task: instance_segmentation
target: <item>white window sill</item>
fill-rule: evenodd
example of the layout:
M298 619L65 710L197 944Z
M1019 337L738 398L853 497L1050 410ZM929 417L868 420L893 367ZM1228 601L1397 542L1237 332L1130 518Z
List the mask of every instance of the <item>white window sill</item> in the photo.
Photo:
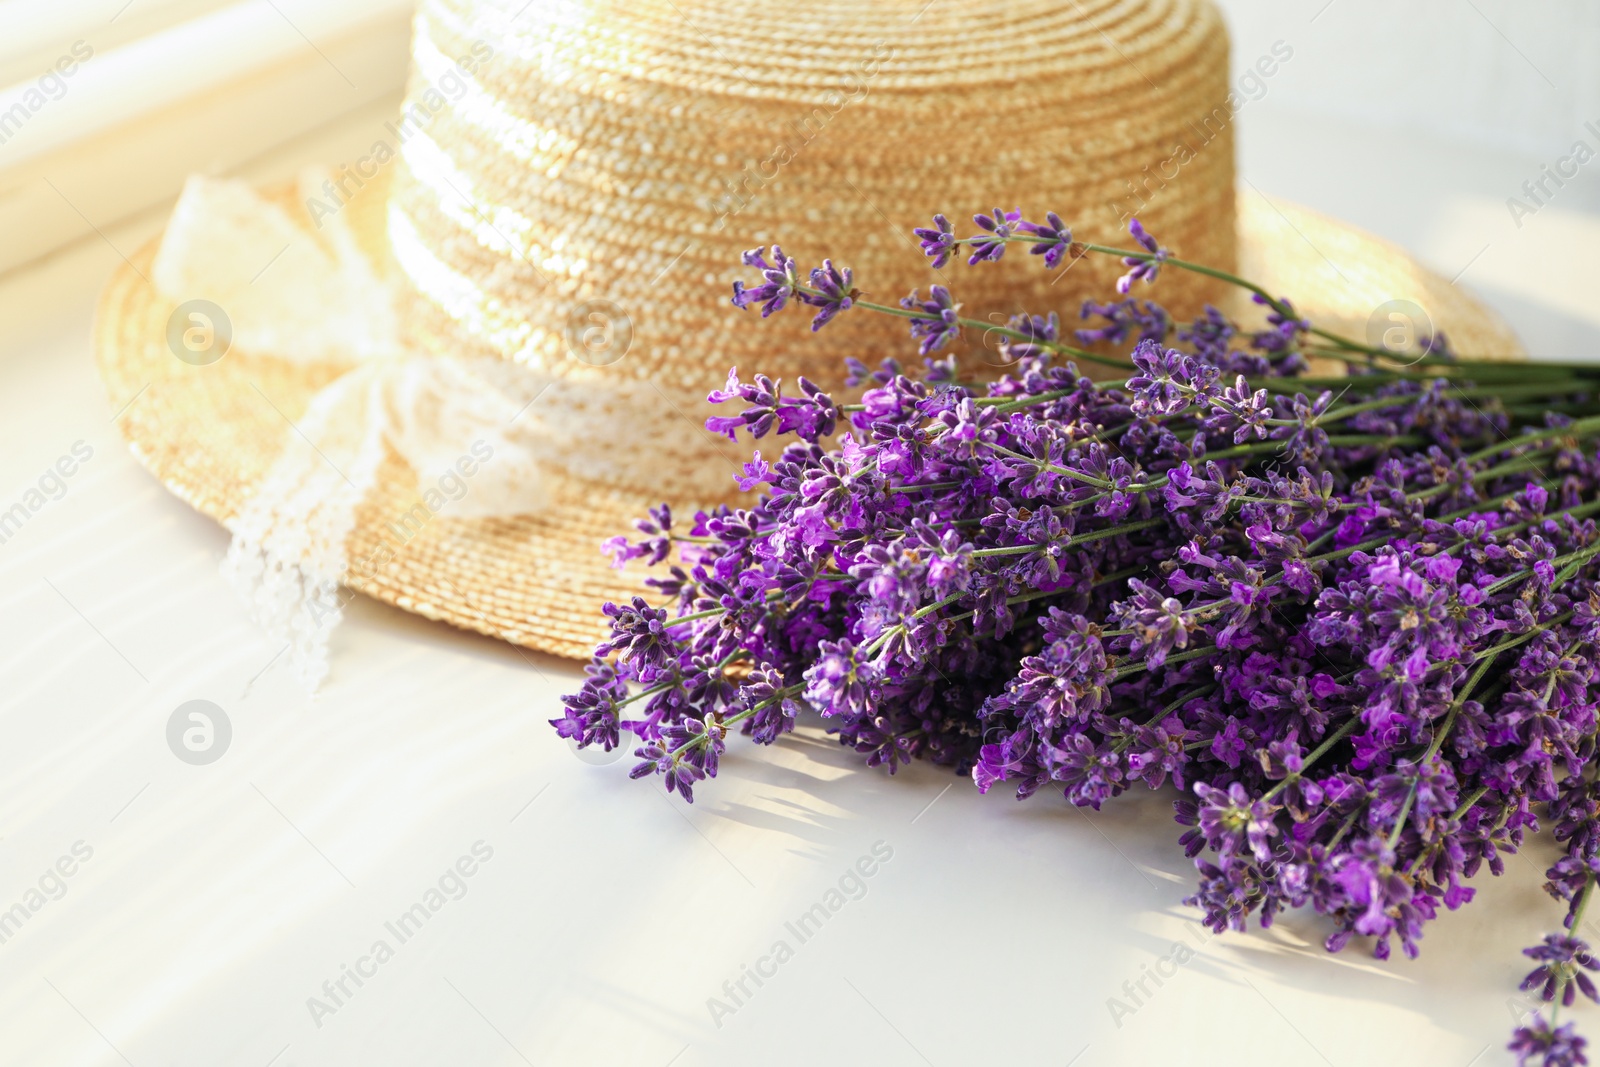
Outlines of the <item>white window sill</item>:
M189 172L224 172L371 103L393 97L405 85L412 0L342 0L337 4L289 0L247 0L104 51L95 48L92 30L63 45L58 58L36 63L40 74L0 91L0 234L0 271L9 270L174 196Z

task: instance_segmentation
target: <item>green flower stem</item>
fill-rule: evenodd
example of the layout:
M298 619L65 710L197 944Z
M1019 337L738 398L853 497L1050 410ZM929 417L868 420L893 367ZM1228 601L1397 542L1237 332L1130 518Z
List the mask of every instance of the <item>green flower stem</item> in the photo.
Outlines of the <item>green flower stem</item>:
M1028 397L989 397L979 398L974 402L980 406L994 406L997 413L1007 413L1055 400L1069 395L1075 390L1054 390Z
M1098 354L1058 342L1046 341L1016 330L975 319L957 316L958 325L1000 335L1009 339L1027 342L1049 350L1083 360L1126 370L1130 366L1127 360ZM851 306L908 320L931 318L926 312L885 305L853 297ZM795 292L813 296L823 295L821 291L795 283L793 287Z
M684 623L698 621L702 619L724 614L726 609L719 607L671 619L665 624L669 627Z
M1075 546L1094 542L1157 526L1165 523L1166 518L1153 518L1119 525L1096 531L1083 535L1074 535L1069 542L1069 546Z
M1436 517L1436 521L1447 521L1491 508L1495 508L1525 491L1525 487L1485 500L1479 501L1467 507L1445 514Z
M1362 412L1390 407L1400 407L1414 400L1415 396L1393 396L1375 398L1327 411L1311 420L1312 425L1337 423ZM1449 397L1469 399L1475 396L1501 397L1514 387L1490 387L1453 388L1446 389ZM1303 384L1300 378L1258 379L1262 384L1252 388L1268 388L1281 393L1282 388L1272 389L1274 383L1280 387L1286 383ZM1301 419L1268 418L1262 421L1265 426L1301 426ZM1572 390L1537 386L1535 394L1570 392ZM1180 390L1191 396L1199 394L1195 388L1179 385Z
M1427 763L1435 757L1452 730L1458 714L1461 708L1481 681L1499 654L1481 656L1478 664L1461 689L1454 697L1447 712L1444 722L1436 733L1422 758L1421 763ZM1392 848L1395 842L1391 840L1390 845Z
M726 608L717 607L691 614L668 619L664 626L671 627L684 623L725 614ZM782 591L774 590L767 593L767 600L769 604L781 601L783 596Z
M1091 583L1090 588L1097 588L1131 577L1148 572L1150 568L1146 565L1126 568L1103 576Z
M1471 480L1475 483L1486 481L1527 470L1542 471L1545 465L1537 460L1552 453L1553 449L1546 449L1525 454L1475 473ZM1446 482L1407 495L1408 499L1423 501L1444 494L1456 486ZM1465 514L1483 509L1489 502L1485 502L1459 514ZM1495 499L1503 501L1523 490L1519 490Z
M1168 656L1161 666L1185 662L1221 651L1214 645L1206 645ZM1119 681L1126 677L1151 669L1145 661L1117 669L1112 681Z
M1589 417L1600 412L1600 403L1562 403L1548 401L1540 403L1503 404L1500 410L1518 420L1526 422L1536 422L1549 413L1563 414L1576 419Z
M943 599L919 609L909 617L913 620L917 620L925 617L944 607L956 602L967 594L963 591L949 596Z
M1076 390L1051 390L1043 393L1018 397L1012 396L988 396L972 398L975 405L982 407L993 407L1002 412L1008 412L1050 402L1069 395ZM864 404L837 405L841 411L862 411L867 408ZM1119 385L1113 382L1095 384L1095 388L1110 388ZM982 383L971 383L967 388L980 388Z
M1399 381L1430 381L1434 379L1465 379L1481 385L1497 382L1520 384L1535 382L1577 381L1586 383L1593 380L1584 365L1531 363L1526 361L1455 360L1428 363L1423 370L1413 371L1400 367L1369 367L1362 362L1363 373L1332 377L1312 377L1288 379L1332 387L1347 386L1353 388L1376 387ZM1303 354L1313 358L1336 358L1350 363L1348 351L1311 345L1301 348ZM1258 385L1284 381L1283 377L1251 379Z
M1249 444L1235 446L1195 457L1196 462L1236 458L1244 456L1269 454L1282 451L1285 442L1281 440L1264 440ZM1420 443L1422 439L1413 435L1393 436L1374 434L1352 434L1348 435L1330 435L1329 444L1347 446L1374 445L1389 447ZM1164 475L1150 482L1134 484L1127 487L1127 492L1138 492L1163 488L1169 483L1169 475Z
M1452 814L1451 819L1459 820L1491 790L1489 786L1483 785L1473 792Z
M1329 342L1335 347L1327 354L1346 359L1350 353L1361 353L1369 364L1374 359L1385 359L1408 367L1423 364L1446 367L1461 366L1461 362L1430 354L1407 356L1386 349L1363 344L1313 324L1308 332ZM1258 295L1274 312L1291 319L1301 318L1296 311L1260 285L1235 274L1168 255L1161 263L1172 267L1219 280ZM1087 252L1144 262L1156 261L1159 256L1144 250L1123 249L1094 243L1072 242L1070 247L1074 259ZM986 243L998 240L1008 243L1027 244L1053 243L1053 239L1027 234L1016 234L1003 237L984 234L955 240L954 245L969 245L981 241ZM970 320L960 320L963 325L971 324L986 329L993 327ZM1090 354L1084 353L1078 358L1090 358ZM869 306L858 300L857 306ZM1401 371L1401 376L1412 376Z
M1398 814L1396 822L1389 836L1387 844L1392 851L1396 846L1403 831L1417 792L1420 782L1420 777L1412 782L1412 784Z
M1310 563L1340 559L1360 551L1367 551L1381 547L1391 541L1392 537L1382 536L1336 551L1303 557L1303 562ZM1543 516L1536 520L1492 531L1496 535L1513 532L1552 518L1568 515L1577 516L1600 510L1600 500ZM1467 508L1437 517L1435 521L1445 521L1467 515L1511 498L1523 490L1519 489L1488 501L1484 501ZM1308 545L1308 550L1320 544L1337 532L1338 527L1334 526ZM1437 486L1406 495L1408 499L1419 499ZM1273 578L1281 576L1281 570L1272 574Z
M1600 539L1591 546L1552 560L1552 564L1564 565L1562 570L1557 572L1552 584L1558 584L1575 575L1580 568L1600 553ZM1493 593L1503 586L1534 574L1532 568L1525 568L1500 579L1485 589L1485 593Z
M892 487L887 491L892 495L907 494L925 490L941 490L961 487L963 483L956 481L944 481L911 485L905 485Z
M1163 524L1166 520L1162 518L1153 518L1115 526L1081 535L1071 535L1065 547L1072 547L1134 532ZM975 550L971 555L975 558L982 558L1031 554L1044 551L1049 546L1031 545L1018 545L996 548Z
M1064 590L1048 590L1008 597L1005 602L1006 606L1013 606L1060 595ZM977 613L975 609L951 617L946 621L953 622L960 622L974 617Z
M1575 613L1568 611L1544 623L1536 625L1524 634L1483 651L1479 656L1492 658L1502 652L1518 647L1540 633L1553 628L1569 620Z
M1112 490L1118 487L1104 479L1095 478L991 443L987 446L994 451L1006 456L1036 465L1043 469L1104 490ZM1422 439L1414 435L1391 436L1371 434L1329 435L1330 445L1353 446L1371 444L1389 447L1421 443ZM1209 453L1197 459L1205 460L1231 458L1281 451L1284 442L1277 440L1258 442ZM1164 475L1152 481L1128 484L1123 490L1132 494L1166 487L1170 476Z
M1356 809L1350 812L1341 824L1338 830L1327 846L1327 852L1331 854L1352 828L1359 816L1363 814L1370 802L1370 798L1362 801Z
M1464 387L1450 387L1450 395L1463 398L1530 398L1550 395L1565 396L1595 388L1600 384L1590 380L1570 377L1545 381L1521 382L1507 381L1502 383Z
M1054 390L1035 395L1019 397L1003 396L989 396L972 398L975 405L982 407L992 407L1001 412L1009 412L1053 401L1070 394L1073 390ZM837 404L841 412L857 412L866 410L866 404ZM1095 388L1110 388L1120 386L1117 382L1095 383ZM980 388L982 383L971 383L968 388Z
M918 609L908 617L908 621L921 619L960 600L968 594L964 591L952 595ZM888 629L875 638L873 643L863 649L863 655L871 655L894 634L906 632L906 626L902 623ZM1058 595L1062 590L1049 590L1020 595L1008 598L1005 603L1009 606ZM951 617L948 621L958 622L972 617L976 614L975 610Z
M1470 365L1459 361L1448 363L1432 363L1418 371L1411 371L1402 366L1377 367L1364 360L1352 360L1349 350L1313 345L1304 345L1300 352L1308 358L1341 360L1348 365L1359 366L1362 373L1345 375L1338 377L1309 377L1301 380L1323 384L1327 387L1348 386L1352 388L1378 387L1400 381L1426 382L1438 378L1477 378L1462 369ZM1483 380L1492 380L1504 376L1492 371L1486 371ZM1260 379L1260 384L1285 379L1279 378Z
M737 724L766 708L779 704L783 700L801 693L804 689L803 682L774 691L772 697L750 707L718 720L718 725L725 734L729 727ZM708 731L686 741L667 754L675 763L681 761L682 756L691 749L702 747L708 742L712 734Z
M1273 311L1292 320L1300 320L1300 314L1256 283L1225 271L1169 256L1161 262L1169 266L1220 280L1260 296ZM1331 331L1313 325L1308 332L1331 342L1340 349L1351 352L1360 352L1370 357L1399 360L1396 354L1384 349L1358 343ZM1087 251L1146 262L1158 259L1156 254L1089 243L1082 246ZM1445 361L1435 356L1422 355L1406 361L1410 365L1423 362L1436 363Z
M648 697L670 690L678 685L678 680L670 681L631 695L618 702L615 706L619 708Z
M1575 937L1578 932L1596 881L1596 876L1591 872L1586 878L1584 886L1580 891L1568 928ZM1572 980L1571 975L1564 975L1552 1001L1551 1016L1551 1027L1555 1026L1567 984Z
M1347 434L1343 435L1329 435L1328 441L1331 446L1357 446L1367 444L1379 445L1388 448L1417 445L1426 443L1426 439L1418 435L1402 435L1390 436L1375 434ZM1275 442L1281 446L1282 442Z
M1572 916L1572 920L1569 929L1576 932L1580 927L1594 887L1596 882L1596 877L1592 872L1587 878L1584 888L1580 891L1580 895Z
M1568 437L1583 440L1600 432L1600 415L1577 420L1564 427L1548 427L1513 438L1505 439L1465 456L1467 462L1474 463L1507 450L1553 438Z
M1305 757L1302 763L1302 771L1288 776L1261 797L1264 802L1272 799L1299 778L1303 777L1304 769L1311 767L1338 743L1356 729L1361 723L1360 716L1353 716L1334 732L1327 735L1321 743Z
M972 553L973 558L983 558L1022 555L1043 551L1046 546L1030 545L1011 546L976 550Z
M1435 843L1421 851L1407 868L1403 876L1409 880L1415 877L1417 872L1425 862L1437 854L1443 846L1439 843ZM1489 786L1481 786L1470 795L1455 811L1451 816L1451 820L1460 820L1489 790Z
M1006 606L1014 606L1059 595L1066 590L1049 590L1040 591L1008 597L1005 601Z
M1116 488L1112 482L1085 474L1016 452L999 445L991 443L987 446L992 450L1002 455L1036 465L1043 469L1101 489L1109 490ZM1134 491L1136 487L1130 486L1129 490Z
M1577 574L1580 569L1600 552L1600 540L1594 545L1564 557L1558 557L1557 562L1566 559L1571 561L1555 574L1552 585L1561 585Z
M1536 519L1510 526L1499 528L1491 532L1496 535L1511 534L1539 524L1547 520L1562 517L1580 517L1600 511L1600 499L1587 504L1544 515Z
M893 637L907 632L907 628L903 622L884 630L869 644L860 651L864 657L869 657L874 654L889 640Z
M1544 395L1568 395L1573 392L1571 380L1563 383L1514 385L1508 384L1500 385L1445 388L1445 396L1452 399L1503 398L1519 395L1537 396ZM1415 396L1393 396L1374 399L1331 410L1318 417L1317 422L1336 422L1366 411L1401 406L1415 399ZM1269 420L1269 424L1298 425L1298 420ZM1281 382L1298 382L1291 379L1276 379Z
M1186 691L1159 709L1138 726L1142 728L1152 726L1174 713L1183 705L1191 700L1203 698L1217 689L1217 683L1211 682ZM1122 753L1136 738L1134 734L1121 734L1113 746L1113 751L1118 754Z
M1166 265L1211 277L1252 292L1262 297L1274 311L1291 318L1299 318L1295 312L1262 287L1239 276L1207 266L1169 256L1160 261ZM1157 255L1144 250L1127 250L1093 243L1071 242L1073 258L1080 258L1085 251L1145 262L1157 260ZM992 234L982 234L956 240L955 245L969 245L980 242L989 243L998 240L1006 243L1029 244L1054 243L1053 239L1030 234L1017 234L998 237ZM1314 331L1343 348L1362 351L1365 347L1334 334ZM1384 350L1370 350L1382 355Z

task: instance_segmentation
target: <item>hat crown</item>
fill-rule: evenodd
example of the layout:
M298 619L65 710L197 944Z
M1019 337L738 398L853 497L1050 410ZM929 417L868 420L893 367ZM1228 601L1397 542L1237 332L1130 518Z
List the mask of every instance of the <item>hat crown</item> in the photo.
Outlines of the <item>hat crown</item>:
M1023 0L1001 4L959 0L796 0L780 12L729 0L421 0L388 233L396 260L416 291L410 334L443 351L495 354L562 375L648 381L689 410L734 367L837 383L844 356L906 355L904 332L878 316L846 315L812 338L799 314L757 327L727 300L743 248L777 241L806 268L831 255L876 299L892 303L912 288L947 283L970 316L1075 311L1084 296L1106 299L1116 264L1084 260L1058 285L1032 259L969 272L957 263L932 272L909 232L940 210L954 217L999 206L1060 213L1080 238L1125 244L1127 218L1135 216L1178 254L1227 268L1234 263L1233 148L1225 28L1209 0ZM1213 294L1205 279L1175 275L1162 281L1162 302L1183 312ZM973 337L961 360L1000 361Z

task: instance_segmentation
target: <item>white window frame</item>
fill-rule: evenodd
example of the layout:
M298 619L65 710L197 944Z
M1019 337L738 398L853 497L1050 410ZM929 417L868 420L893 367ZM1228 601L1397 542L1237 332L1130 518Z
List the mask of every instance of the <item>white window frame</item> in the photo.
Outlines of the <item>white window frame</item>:
M222 173L359 108L400 92L406 76L412 0L252 0L223 4L210 0L93 0L56 5L48 0L0 0L0 72L29 72L0 92L0 271L23 265L63 245L172 198L190 172Z

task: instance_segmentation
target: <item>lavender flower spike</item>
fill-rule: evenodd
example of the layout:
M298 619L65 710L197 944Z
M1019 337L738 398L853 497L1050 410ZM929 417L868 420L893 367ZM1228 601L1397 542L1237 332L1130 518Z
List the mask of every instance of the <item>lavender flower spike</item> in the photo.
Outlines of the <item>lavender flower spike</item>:
M821 309L813 320L811 328L814 333L841 312L850 308L853 304L856 291L853 286L853 276L849 268L836 268L830 260L824 260L823 265L812 270L810 277L811 287L819 291L817 294L801 293L800 298L803 302Z
M902 307L920 313L911 320L911 337L920 340L919 352L925 356L942 348L961 333L958 319L959 305L955 304L948 288L937 284L929 287L929 300L922 301L915 290L900 301Z
M604 548L614 561L656 565L637 596L604 607L605 638L553 728L570 743L614 749L633 734L637 777L654 777L685 802L719 773L726 744L776 744L806 719L875 768L926 760L987 789L1004 781L1020 800L1044 791L1095 809L1133 788L1177 785L1178 844L1196 866L1191 906L1217 932L1308 907L1332 926L1325 947L1416 956L1435 917L1473 902L1475 874L1516 872L1506 857L1547 826L1560 855L1544 872L1546 889L1564 905L1566 929L1530 949L1525 987L1554 1005L1516 1030L1509 1047L1525 1065L1584 1065L1587 1045L1555 1012L1600 992L1600 958L1579 938L1600 872L1600 379L1594 368L1449 361L1438 348L1400 360L1317 328L1355 370L1335 387L1305 379L1313 326L1285 299L1268 299L1268 330L1244 330L1213 308L1186 325L1149 300L1090 301L1078 339L1132 359L1122 381L1094 381L1065 359L1058 315L1048 307L1006 307L1006 366L981 374L942 354L961 333L960 303L944 285L888 308L858 297L852 274L828 261L805 277L777 246L745 254L762 279L734 290L738 306L812 306L817 328L848 309L907 319L925 367L848 362L848 396L808 369L785 382L734 374L707 399L734 407L707 427L763 446L733 477L746 495L692 513L662 508ZM1074 243L1057 215L1039 224L996 210L974 238L957 238L943 215L917 235L939 266L967 243L980 263L1020 237L1048 267L1104 249ZM1121 290L1177 262L1135 220Z
M762 304L762 316L767 317L785 307L799 283L798 269L793 259L784 255L780 246L771 245L772 263L766 259L763 249L757 248L745 252L742 257L745 265L758 268L763 274L763 283L752 288L737 280L733 284L732 304L742 309L757 303Z
M1055 212L1048 212L1045 225L1022 220L1017 226L1017 230L1042 238L1030 250L1030 254L1043 256L1046 269L1054 270L1071 250L1072 235L1070 230Z
M1130 220L1129 232L1138 243L1154 256L1149 259L1132 256L1124 257L1123 263L1131 269L1117 280L1116 290L1123 295L1129 294L1134 281L1154 282L1160 267L1170 256L1170 250L1159 247L1157 241L1147 233L1138 218Z
M914 229L914 235L919 239L923 253L933 259L929 266L935 270L942 269L948 262L958 243L949 220L944 214L936 214L933 218L934 228L920 227Z

